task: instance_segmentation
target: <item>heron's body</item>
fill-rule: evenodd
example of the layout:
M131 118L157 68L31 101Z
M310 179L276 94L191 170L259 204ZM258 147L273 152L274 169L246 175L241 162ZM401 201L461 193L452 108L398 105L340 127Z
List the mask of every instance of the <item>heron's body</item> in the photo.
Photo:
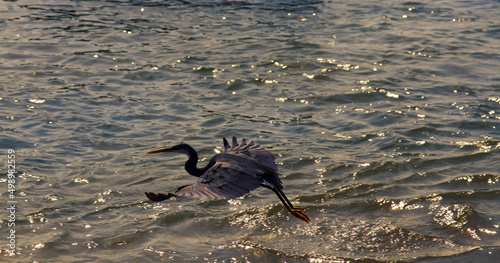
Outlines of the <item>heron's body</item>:
M161 201L169 198L173 196L192 196L210 199L218 199L222 198L231 199L242 196L261 186L268 188L274 191L289 211L297 217L309 223L310 221L309 217L303 212L304 208L295 208L286 197L282 191L283 188L282 183L278 175L278 171L274 156L267 150L262 147L251 142L247 144L245 139L239 144L234 136L231 147L225 138L224 140L224 151L212 157L206 166L202 168L197 168L198 156L195 150L190 146L186 144L180 144L173 147L148 152L147 154L163 152L177 152L186 154L189 158L185 164L185 168L188 173L199 178L196 182L185 186L179 187L175 193L161 194L146 192L147 197L154 201Z

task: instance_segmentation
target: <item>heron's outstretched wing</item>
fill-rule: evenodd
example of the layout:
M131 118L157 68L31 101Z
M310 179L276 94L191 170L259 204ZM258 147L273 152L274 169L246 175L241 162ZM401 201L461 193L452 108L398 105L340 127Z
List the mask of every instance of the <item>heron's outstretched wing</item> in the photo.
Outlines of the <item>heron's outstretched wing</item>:
M242 156L253 159L260 163L262 165L264 165L277 172L277 166L275 162L275 158L272 153L267 150L259 145L255 144L252 140L247 145L245 137L242 139L241 144L238 143L236 137L232 137L232 146L230 146L226 139L223 139L225 151L224 149L225 153L237 155Z
M237 162L231 162L232 158L221 158L222 160L216 163L200 177L199 181L181 188L176 191L175 194L181 196L192 196L210 199L226 198L231 199L242 196L259 187L263 181L264 170L256 169L245 163L238 164Z

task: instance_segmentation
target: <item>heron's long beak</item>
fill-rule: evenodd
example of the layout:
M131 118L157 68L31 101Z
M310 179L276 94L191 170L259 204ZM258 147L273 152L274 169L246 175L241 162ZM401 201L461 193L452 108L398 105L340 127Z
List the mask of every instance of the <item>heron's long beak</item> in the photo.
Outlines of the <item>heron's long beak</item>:
M163 148L165 149L160 149L152 151L146 152L146 154L160 153L163 152L172 152L172 148Z

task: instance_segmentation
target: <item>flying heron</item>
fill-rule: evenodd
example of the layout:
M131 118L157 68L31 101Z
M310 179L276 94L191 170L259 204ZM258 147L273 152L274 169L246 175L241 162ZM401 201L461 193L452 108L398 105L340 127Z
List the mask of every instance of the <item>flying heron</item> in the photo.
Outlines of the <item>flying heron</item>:
M194 183L179 187L175 193L169 193L165 194L159 193L145 192L146 196L153 201L161 201L178 196L190 196L208 199L233 199L244 195L261 186L272 190L278 197L289 212L293 215L309 223L311 218L303 212L305 208L294 207L282 191L283 188L282 183L278 175L278 171L275 159L271 152L256 144L252 141L247 144L243 138L240 145L234 136L231 147L225 138L223 138L224 147L224 151L212 157L206 167L202 168L197 168L198 156L197 152L188 144L181 144L168 148L151 151L146 153L147 154L166 152L174 152L186 154L189 158L185 164L185 169L189 174L200 178Z

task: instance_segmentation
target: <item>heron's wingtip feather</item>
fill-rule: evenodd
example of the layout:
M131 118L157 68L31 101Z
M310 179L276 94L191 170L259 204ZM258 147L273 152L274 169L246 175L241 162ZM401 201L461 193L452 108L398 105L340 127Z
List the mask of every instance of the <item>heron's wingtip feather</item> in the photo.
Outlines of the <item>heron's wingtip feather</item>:
M224 139L223 137L223 142L226 153L227 151L230 147L228 142L225 137Z

